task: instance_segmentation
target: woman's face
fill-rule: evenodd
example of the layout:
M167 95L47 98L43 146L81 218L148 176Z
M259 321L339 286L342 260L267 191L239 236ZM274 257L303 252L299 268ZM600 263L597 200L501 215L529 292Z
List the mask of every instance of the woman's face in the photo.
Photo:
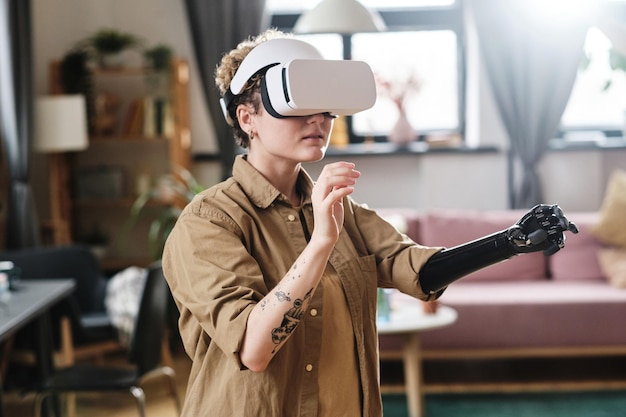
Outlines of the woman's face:
M296 163L317 161L323 158L330 138L334 118L327 114L316 114L308 116L299 116L283 118L276 118L268 114L263 107L259 105L259 112L250 115L248 132L254 132L254 139L250 142L249 151L250 156L281 160L288 160Z

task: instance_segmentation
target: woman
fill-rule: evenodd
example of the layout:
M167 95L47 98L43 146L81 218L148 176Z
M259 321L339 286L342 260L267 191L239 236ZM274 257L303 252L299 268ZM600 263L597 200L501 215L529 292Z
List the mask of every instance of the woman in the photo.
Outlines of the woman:
M186 352L193 359L183 416L381 416L382 412L378 372L376 320L377 287L391 287L422 300L435 299L458 274L429 280L426 286L420 279L420 270L443 249L420 246L403 235L375 213L349 199L360 175L352 162L337 162L326 165L314 183L300 164L323 159L334 120L329 111L286 117L272 106L266 72L271 65L263 64L250 70L251 62L268 56L249 53L260 45L275 45L276 38L285 37L280 32L269 31L244 42L224 56L216 72L216 83L224 99L223 108L238 142L247 152L235 159L232 177L198 195L181 215L168 240L162 265L181 315L179 325ZM436 262L431 277L446 275ZM234 81L240 67L252 74ZM293 39L296 51L310 45ZM473 265L461 271L461 275L483 265Z

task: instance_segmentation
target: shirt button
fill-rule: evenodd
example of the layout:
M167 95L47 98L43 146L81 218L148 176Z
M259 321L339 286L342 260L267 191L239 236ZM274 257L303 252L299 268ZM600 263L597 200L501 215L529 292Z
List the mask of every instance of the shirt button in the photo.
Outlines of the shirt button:
M315 310L314 308L310 310L310 315L314 317L317 316L318 312L316 308Z
M311 372L313 369L313 365L311 364L307 364L305 368L307 372Z
M289 214L287 217L287 219L291 222L293 222L296 218L293 214Z

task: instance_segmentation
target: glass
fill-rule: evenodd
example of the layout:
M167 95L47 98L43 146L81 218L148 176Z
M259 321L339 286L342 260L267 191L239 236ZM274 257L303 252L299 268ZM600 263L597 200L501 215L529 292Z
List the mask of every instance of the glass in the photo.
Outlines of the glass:
M382 322L389 322L391 315L391 311L390 290L379 288L377 291L377 321Z
M9 285L9 290L16 290L19 286L21 274L21 270L17 265L16 267L12 261L0 261L0 274L6 276L8 287Z

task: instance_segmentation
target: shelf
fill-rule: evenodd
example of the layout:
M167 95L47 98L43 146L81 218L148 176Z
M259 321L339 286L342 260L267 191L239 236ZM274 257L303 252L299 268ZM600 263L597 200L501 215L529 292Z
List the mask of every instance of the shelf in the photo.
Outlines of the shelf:
M144 145L151 143L165 145L169 143L170 139L169 137L159 136L116 136L94 136L90 137L89 145L107 145L140 144Z
M126 208L130 209L135 202L137 198L122 198L120 199L79 199L74 201L74 206L78 208ZM172 204L172 201L156 200L152 200L146 203L145 207L166 207Z
M105 76L140 76L152 74L157 74L159 73L148 67L132 66L128 66L112 67L108 68L99 66L93 66L90 70L94 75Z
M129 223L132 209L138 198L137 191L154 187L168 175L175 175L181 167L187 170L191 168L188 88L189 68L185 59L174 58L167 78L146 82L144 76L149 77L156 73L152 69L137 66L108 69L88 68L92 76L91 90L85 96L95 101L99 94L103 101L98 102L100 110L105 109L99 116L107 123L93 124L96 129L90 137L89 149L73 153L63 160L64 173L60 177L65 195L51 194L51 204L57 214L50 220L51 240L53 244L65 244L77 241L89 241L88 237L98 230L110 243L101 262L103 270L116 272L132 265L146 267L151 261L150 250L147 239L152 221L173 206L179 206L180 202L152 199L142 206L147 209L136 222ZM50 93L63 94L59 62L52 62L50 69ZM158 116L149 99L157 97L167 98L167 108ZM151 124L154 116L155 120L167 120L168 124L161 130ZM106 95L115 99L109 102L105 101ZM92 118L97 113L94 101ZM126 245L122 248L117 246L121 241Z

